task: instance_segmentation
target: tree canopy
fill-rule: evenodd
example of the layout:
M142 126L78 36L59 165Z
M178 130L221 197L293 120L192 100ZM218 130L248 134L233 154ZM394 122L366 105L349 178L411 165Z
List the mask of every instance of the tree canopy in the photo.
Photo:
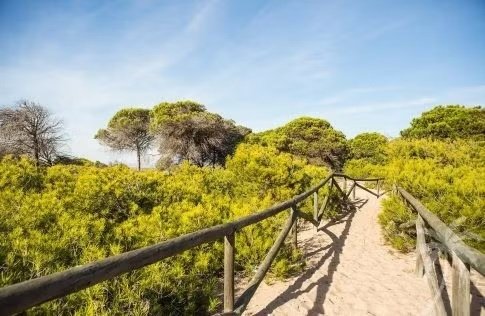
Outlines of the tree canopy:
M352 159L366 159L373 163L381 163L385 161L386 155L386 146L389 141L386 136L375 132L370 133L362 133L356 136L352 139L349 142L350 155Z
M161 160L171 164L187 160L199 166L223 164L227 156L233 152L238 142L240 141L251 131L244 127L235 125L234 121L225 119L217 114L211 113L206 110L205 106L191 101L181 101L173 103L164 102L154 107L152 111L151 131L156 135L159 148L159 152L162 156Z
M458 105L449 105L447 106L438 106L429 111L424 112L421 116L412 120L410 127L402 131L401 134L404 138L420 138L443 139L456 139L460 138L485 139L485 110L481 107L466 107Z
M137 155L138 171L141 167L141 155L147 151L152 146L153 137L150 133L149 129L150 123L150 110L138 108L127 108L119 111L111 118L106 129L100 129L95 136L101 143L115 150L122 151L135 151Z
M326 165L333 169L340 169L345 161L348 151L345 135L341 132L334 129L329 122L325 120L311 117L302 117L294 120L281 127L252 136L250 142L260 143L264 145L268 145L273 146L282 151L286 152L309 159L309 161L318 165Z

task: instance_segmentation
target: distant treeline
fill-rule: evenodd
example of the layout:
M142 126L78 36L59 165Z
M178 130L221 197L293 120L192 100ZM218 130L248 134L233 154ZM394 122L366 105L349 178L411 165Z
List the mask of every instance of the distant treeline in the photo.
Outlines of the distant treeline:
M308 159L310 163L327 166L335 170L340 170L347 159L366 158L382 160L382 153L373 153L388 141L385 136L375 133L366 133L358 135L348 142L343 133L334 129L329 122L319 118L303 117L296 119L277 129L255 134L251 130L221 116L207 111L204 105L191 101L179 101L174 103L162 102L151 109L133 108L125 108L118 111L109 121L106 128L99 130L94 137L101 143L117 151L131 151L136 153L138 169L141 170L141 156L154 146L158 149L159 157L157 166L163 170L186 160L198 166L223 165L226 158L232 153L241 141L268 146ZM0 108L0 156L11 155L17 156L26 155L34 159L37 165L52 165L58 163L83 163L82 159L67 156L62 151L66 138L63 133L61 121L53 117L49 111L38 103L22 100L15 105ZM469 108L458 106L439 106L412 121L411 126L400 133L403 138L460 139L484 140L485 135L484 111L481 107Z

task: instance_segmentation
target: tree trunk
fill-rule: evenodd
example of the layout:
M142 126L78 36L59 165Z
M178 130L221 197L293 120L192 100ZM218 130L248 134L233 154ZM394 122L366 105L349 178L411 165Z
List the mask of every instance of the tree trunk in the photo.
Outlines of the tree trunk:
M137 147L136 152L137 152L137 156L138 170L139 172L141 169L141 155L139 147Z
M34 151L34 156L36 168L40 166L40 161L39 155L40 157L39 151L39 147L40 147L36 136L34 136L34 141L33 139L34 145L33 143Z

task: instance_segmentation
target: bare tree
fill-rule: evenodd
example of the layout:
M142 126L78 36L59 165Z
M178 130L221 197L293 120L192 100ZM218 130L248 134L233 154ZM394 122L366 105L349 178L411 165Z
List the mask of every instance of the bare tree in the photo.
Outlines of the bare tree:
M33 158L37 166L44 164L53 164L61 149L65 141L62 131L62 122L54 118L48 110L37 103L25 100L20 100L15 106L2 108L0 110L0 154L27 155Z

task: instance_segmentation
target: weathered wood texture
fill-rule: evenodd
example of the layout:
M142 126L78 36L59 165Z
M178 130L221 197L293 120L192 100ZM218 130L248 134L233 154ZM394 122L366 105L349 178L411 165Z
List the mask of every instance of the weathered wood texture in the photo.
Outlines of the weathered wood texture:
M235 245L235 237L234 233L224 236L224 313L232 312L234 308L234 267Z
M417 241L417 247L421 258L423 262L426 277L431 291L433 303L433 310L435 315L440 316L447 316L446 311L442 295L442 290L439 283L434 263L430 256L428 248L426 244L424 229L424 222L419 214L416 221Z
M274 244L273 245L250 282L247 287L241 295L236 302L236 307L235 312L240 315L246 308L249 302L253 296L257 289L259 285L263 280L265 276L276 256L279 250L283 244L292 226L295 222L297 218L297 212L293 211L291 215L287 220L283 227L283 228Z
M407 206L418 213L416 222L417 242L417 250L416 273L418 276L422 275L423 267L429 283L433 295L435 299L442 298L444 284L438 284L438 281L434 265L430 266L430 257L425 255L427 248L425 240L425 234L437 242L430 242L433 246L448 254L448 258L451 258L452 272L452 278L451 311L452 315L470 315L471 296L470 291L470 266L483 275L485 275L485 255L477 250L467 246L458 236L435 215L428 210L422 203L402 188L396 186L396 191L402 196ZM435 300L435 311L438 316L447 314L442 305L442 300ZM426 222L428 228L424 227Z
M346 197L348 200L348 198L355 188L356 186L356 182L354 182L347 193L346 192ZM354 195L355 197L355 194Z
M313 219L316 221L318 221L318 210L319 212L318 203L318 192L314 192L313 207Z
M470 275L469 266L461 261L459 257L452 253L452 308L453 316L470 316L470 306L471 302L470 297Z
M344 174L340 173L333 173L333 176L336 177L345 178L353 181L366 182L373 182L381 180L384 180L384 178L354 178Z
M380 196L376 193L372 191L367 188L356 182L356 186L365 191L377 197L378 197Z
M330 200L330 196L332 192L333 187L333 183L331 180L329 188L328 195L325 196L324 200L320 209L318 212L318 219L317 217L318 222L322 220L321 219L323 216L324 212L327 207Z
M333 187L335 187L340 194L342 196L346 198L346 195L342 188L340 187L335 179L333 179L332 182Z
M416 259L415 272L416 276L421 277L424 275L424 265L423 260L419 251L419 245L420 244L416 243Z
M422 203L402 188L397 187L398 191L408 204L418 213L434 232L438 241L442 243L448 250L454 253L465 263L469 265L481 274L485 276L485 255L477 250L468 246L448 227L434 214L429 211Z
M298 229L298 218L296 218L293 224L292 231L292 246L295 251L298 247L298 239L297 235ZM295 210L293 210L294 213L298 212Z
M316 227L318 227L319 223L319 221L314 219L312 216L299 210L295 211L297 212L298 217L303 219L309 222Z

